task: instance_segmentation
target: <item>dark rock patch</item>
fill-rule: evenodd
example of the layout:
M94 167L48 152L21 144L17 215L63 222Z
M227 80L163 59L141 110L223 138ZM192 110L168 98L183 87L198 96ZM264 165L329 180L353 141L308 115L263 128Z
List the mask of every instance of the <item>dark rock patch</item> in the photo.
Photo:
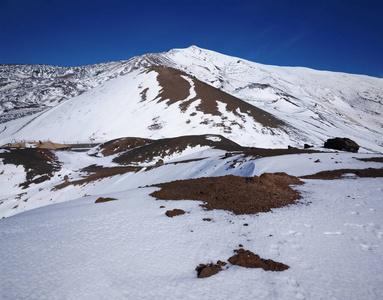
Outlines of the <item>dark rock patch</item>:
M289 186L303 184L298 178L282 173L266 173L258 177L242 177L230 175L219 177L210 177L176 181L153 185L162 189L150 194L155 198L163 200L182 200L186 199L203 201L202 206L209 210L218 209L228 210L238 215L245 214L254 214L260 212L268 212L272 209L295 203L296 200L301 198L300 194Z
M240 249L233 251L238 253L227 260L233 265L249 268L261 268L267 271L284 271L290 267L280 262L276 262L270 259L262 259L257 255L248 250Z
M98 146L98 150L103 156L107 156L122 152L151 143L154 140L144 138L130 137L125 137L123 138L115 139L104 143Z
M324 143L324 147L327 148L331 149L340 150L357 153L359 149L359 145L354 141L348 138L343 138L337 137L333 139L329 139Z
M112 201L117 200L116 198L106 197L107 198L101 197L100 197L94 202L97 203L102 203Z
M97 165L91 165L87 167L82 169L80 171L91 173L82 179L73 181L69 181L68 177L64 178L64 182L58 185L53 188L55 190L64 188L70 185L81 185L105 178L114 176L124 174L128 172L136 172L142 169L141 167L126 166L116 167L105 167Z
M209 264L201 264L195 269L197 272L197 277L200 278L206 278L214 275L223 270L221 264L215 264L211 263Z
M344 169L325 171L319 172L315 174L302 176L299 178L306 179L312 179L331 180L338 179L342 178L345 174L354 174L355 176L362 177L383 177L383 168L377 169L372 168L369 168L365 169Z
M172 210L167 210L165 214L169 217L172 217L180 215L185 214L185 211L181 209L174 209Z
M158 74L157 79L162 89L159 95L159 102L167 100L167 105L171 105L179 102L180 110L185 112L187 109L194 101L201 100L201 102L196 108L197 110L210 115L221 116L218 106L217 101L219 101L226 104L226 110L234 114L242 119L243 117L241 113L247 114L256 121L269 128L279 128L286 125L282 120L278 119L271 114L229 94L224 92L181 71L173 68L161 66L154 66L149 69L148 72L154 71ZM190 83L181 76L187 77L194 82L194 89L196 93L196 97L182 103L181 100L185 100L190 94Z
M49 180L55 173L61 169L60 163L58 162L56 157L52 151L47 149L28 148L24 149L14 149L5 151L0 154L0 158L2 158L4 164L22 165L26 172L26 182L19 185L23 188L28 188L30 184L34 183L37 184Z
M383 157L372 157L370 158L357 158L358 160L366 162L378 162L383 163Z

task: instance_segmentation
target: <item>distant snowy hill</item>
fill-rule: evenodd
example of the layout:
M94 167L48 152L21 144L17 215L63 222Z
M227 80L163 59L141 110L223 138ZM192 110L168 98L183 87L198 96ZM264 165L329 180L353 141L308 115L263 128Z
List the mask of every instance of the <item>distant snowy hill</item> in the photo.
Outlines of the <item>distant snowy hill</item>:
M192 46L185 49L175 49L164 53L139 55L127 61L71 68L44 66L4 65L0 67L1 81L0 101L3 111L0 116L3 121L18 118L14 121L2 123L0 129L0 143L6 143L12 140L50 139L60 142L84 140L105 141L124 136L135 136L149 138L162 138L190 134L221 134L243 145L261 147L274 147L301 146L305 143L319 146L328 138L337 136L353 138L365 151L381 152L383 148L381 133L383 126L383 80L371 77L298 68L267 66Z

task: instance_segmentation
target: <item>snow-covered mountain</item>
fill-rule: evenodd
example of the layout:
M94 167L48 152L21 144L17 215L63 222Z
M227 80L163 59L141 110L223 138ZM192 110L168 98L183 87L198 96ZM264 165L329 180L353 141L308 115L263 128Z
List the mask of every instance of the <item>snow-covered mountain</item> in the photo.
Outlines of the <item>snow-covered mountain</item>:
M0 140L2 144L11 140L49 139L61 142L84 140L105 141L124 136L136 136L148 138L162 138L190 134L221 134L243 145L262 147L274 147L301 146L306 143L320 146L329 137L346 136L355 140L364 150L382 152L383 144L380 133L383 126L383 80L371 77L298 68L267 66L192 46L185 49L176 49L163 53L147 54L124 61L88 66L68 68L47 66L2 66L1 104L4 110L2 114L4 120L24 115L29 116L1 124ZM27 115L38 110L37 114Z
M127 61L72 68L45 66L2 66L1 104L4 109L0 126L0 144L22 140L51 140L55 142L95 141L99 144L87 152L48 150L45 143L24 143L26 148L2 147L0 154L0 299L338 299L383 299L383 210L382 79L299 68L286 68L262 65L194 47L138 56ZM350 137L359 144L363 153L351 153L323 148L323 141L332 136ZM302 149L303 143L313 144L311 149Z

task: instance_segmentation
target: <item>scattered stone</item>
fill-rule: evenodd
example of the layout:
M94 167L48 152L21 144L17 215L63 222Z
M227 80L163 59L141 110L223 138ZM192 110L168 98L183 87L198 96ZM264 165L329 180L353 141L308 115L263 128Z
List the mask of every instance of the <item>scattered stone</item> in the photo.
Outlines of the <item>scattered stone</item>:
M305 144L304 145L304 149L313 148L314 146L313 145Z
M166 211L165 215L166 214L169 217L173 217L179 215L185 214L185 211L181 209L173 209L175 210L170 210Z
M102 203L112 201L117 200L117 199L109 197L103 198L105 197L100 197L94 202L97 203Z
M195 269L197 272L197 277L200 278L206 278L214 275L221 271L222 271L222 267L219 263L215 264L209 263L211 264L201 264Z
M354 141L348 138L343 138L337 137L333 139L329 139L324 143L324 147L326 148L338 150L343 150L345 151L357 153L359 149L359 145Z
M164 163L163 159L159 159L156 163L155 166L157 167L163 165Z
M267 271L281 271L285 270L290 267L280 262L276 262L270 259L269 260L261 258L257 255L248 250L240 249L233 251L238 254L229 258L228 260L231 264L236 265L243 267L250 268L261 268Z

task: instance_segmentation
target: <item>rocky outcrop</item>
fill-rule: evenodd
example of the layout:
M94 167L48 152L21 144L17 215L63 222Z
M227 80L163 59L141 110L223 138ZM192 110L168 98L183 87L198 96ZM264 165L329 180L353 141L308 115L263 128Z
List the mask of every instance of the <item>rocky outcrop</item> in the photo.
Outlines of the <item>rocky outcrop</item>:
M336 137L337 138L329 139L324 143L324 147L330 149L341 150L356 153L357 153L359 149L359 145L354 141L348 138L344 138Z

